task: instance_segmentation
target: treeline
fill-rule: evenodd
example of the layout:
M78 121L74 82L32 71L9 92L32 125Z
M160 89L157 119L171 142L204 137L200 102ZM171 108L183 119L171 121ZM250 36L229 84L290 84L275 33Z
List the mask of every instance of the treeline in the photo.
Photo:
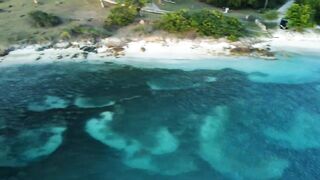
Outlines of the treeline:
M229 7L238 9L243 8L274 8L280 6L287 1L285 0L200 0L200 1L219 7Z

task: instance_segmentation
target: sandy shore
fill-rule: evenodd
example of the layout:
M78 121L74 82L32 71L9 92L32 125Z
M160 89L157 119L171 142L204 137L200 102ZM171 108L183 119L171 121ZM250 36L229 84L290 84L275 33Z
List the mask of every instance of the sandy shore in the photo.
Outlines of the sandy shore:
M307 52L311 52L320 53L320 33L317 33L313 31L309 31L304 33L300 33L280 30L272 33L272 37L270 38L261 38L261 43L254 44L253 46L256 47L263 48L270 47L271 51L278 52L284 51L289 52L302 53Z
M51 46L45 45L31 45L22 47L18 46L6 56L0 58L0 66L6 66L16 64L41 63L65 61L74 61L78 62L99 60L97 61L117 61L123 59L133 58L154 59L172 59L176 60L203 59L213 59L216 57L245 56L249 56L267 58L256 52L291 52L298 53L311 52L320 53L320 34L310 32L302 34L284 31L278 31L273 33L272 37L268 37L251 39L244 39L239 42L230 42L224 39L197 39L193 40L155 37L149 37L126 40L125 39L107 38L96 44L89 42L61 42ZM271 59L274 57L267 57ZM235 54L235 49L237 50Z

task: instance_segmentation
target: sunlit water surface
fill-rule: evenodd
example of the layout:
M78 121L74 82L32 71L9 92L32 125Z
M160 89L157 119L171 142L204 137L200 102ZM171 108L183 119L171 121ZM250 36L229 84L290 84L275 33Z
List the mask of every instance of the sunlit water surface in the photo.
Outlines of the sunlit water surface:
M132 66L109 63L100 64L78 63L59 63L2 67L0 77L0 179L37 180L109 180L127 179L131 180L184 179L188 180L195 179L207 180L218 179L317 179L320 175L320 62L319 56L297 56L283 57L281 61L237 60L198 61L182 63L169 63L162 65L155 61L149 64L142 61L125 61L121 64L131 62ZM155 67L166 67L161 69Z

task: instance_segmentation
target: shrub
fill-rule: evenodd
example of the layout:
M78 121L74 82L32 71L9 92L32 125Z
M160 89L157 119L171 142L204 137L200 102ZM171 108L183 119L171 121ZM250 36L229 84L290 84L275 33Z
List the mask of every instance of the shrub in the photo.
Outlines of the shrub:
M230 17L226 16L220 12L217 11L207 10L194 11L194 12L184 10L176 12L167 14L163 16L158 24L158 27L169 32L179 33L180 32L186 32L190 31L195 30L200 34L206 36L212 36L216 38L224 37L228 37L230 39L235 40L242 36L244 29L242 25L237 18Z
M264 11L263 17L266 19L270 20L274 20L278 18L279 16L279 12L276 10L269 10L265 12Z
M158 25L159 28L165 30L169 32L185 32L191 30L193 27L190 14L189 11L183 10L182 10L175 12L166 14L162 17Z
M286 17L289 21L289 22L288 26L295 29L299 31L301 31L305 28L311 27L314 25L313 20L313 13L310 6L308 5L301 5L294 3L289 9L287 12Z
M60 35L60 38L66 40L71 39L71 36L69 32L67 31L62 31Z
M106 27L111 26L124 26L128 25L133 22L138 14L137 7L133 6L123 6L119 5L117 6L111 10L110 14L105 22L105 25Z
M201 34L207 36L212 36L217 38L221 37L230 36L239 37L242 35L243 29L242 25L239 21L238 19L231 17L226 16L220 12L216 11L204 10L196 12L192 16L192 20L194 27L196 27Z
M35 26L40 27L53 27L61 24L62 22L62 21L59 17L52 14L49 14L45 12L41 11L32 11L34 12L30 12L29 15L31 18Z

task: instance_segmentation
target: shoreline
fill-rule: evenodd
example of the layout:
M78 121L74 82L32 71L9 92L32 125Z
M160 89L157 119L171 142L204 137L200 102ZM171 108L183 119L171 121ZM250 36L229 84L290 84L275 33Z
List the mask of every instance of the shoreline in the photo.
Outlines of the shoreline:
M163 59L164 61L169 59L178 61L181 60L190 60L205 59L230 58L245 57L262 59L267 60L276 60L276 54L281 52L290 53L308 53L306 52L316 53L320 53L320 34L313 32L303 33L305 34L286 31L277 31L272 33L272 37L250 38L246 38L236 42L230 42L224 39L215 39L207 38L189 39L167 38L157 36L153 36L130 39L122 39L113 37L107 38L95 43L89 41L73 42L61 42L54 44L41 44L23 46L21 45L14 45L14 50L10 51L7 55L0 57L0 66L6 66L22 64L60 62L64 61L79 62L99 61L106 62L117 62L117 60L132 58L139 59Z

